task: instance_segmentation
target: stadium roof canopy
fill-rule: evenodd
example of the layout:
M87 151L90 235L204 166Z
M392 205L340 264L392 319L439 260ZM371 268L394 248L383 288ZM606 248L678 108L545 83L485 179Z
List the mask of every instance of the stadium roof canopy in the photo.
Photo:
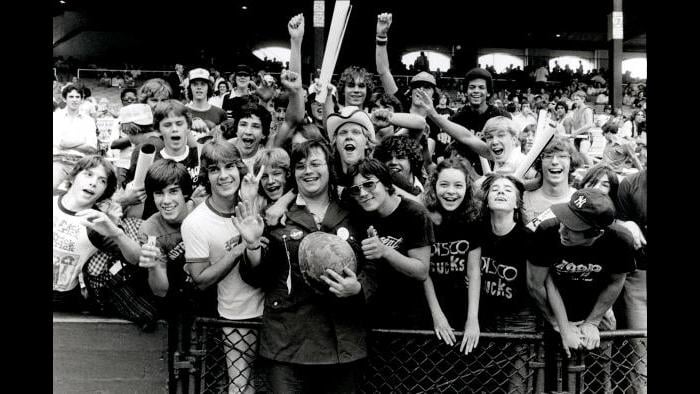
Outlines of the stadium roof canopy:
M598 0L582 2L544 1L456 1L410 2L402 0L353 1L353 7L339 61L374 62L375 16L382 11L394 13L390 39L390 51L402 52L410 48L432 47L451 48L458 46L472 48L547 48L569 50L584 50L607 49L608 15L611 11L613 0ZM301 12L306 16L306 33L304 46L312 46L313 0L285 0L281 1L261 0L187 0L180 2L161 0L120 0L116 1L74 0L54 0L54 17L69 11L79 12L84 22L80 28L84 31L122 32L127 31L134 34L162 35L164 40L174 41L196 52L203 47L212 53L250 50L262 43L288 43L286 24L290 17ZM624 24L624 51L646 52L647 13L646 1L623 0ZM326 0L326 29L330 26L334 1Z

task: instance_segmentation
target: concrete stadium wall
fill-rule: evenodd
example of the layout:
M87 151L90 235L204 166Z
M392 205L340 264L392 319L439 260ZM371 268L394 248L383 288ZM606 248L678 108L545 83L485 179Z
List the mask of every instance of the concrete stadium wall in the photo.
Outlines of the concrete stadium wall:
M167 325L161 322L154 333L143 333L132 323L124 320L101 318L79 315L55 314L53 321L53 393L167 393Z

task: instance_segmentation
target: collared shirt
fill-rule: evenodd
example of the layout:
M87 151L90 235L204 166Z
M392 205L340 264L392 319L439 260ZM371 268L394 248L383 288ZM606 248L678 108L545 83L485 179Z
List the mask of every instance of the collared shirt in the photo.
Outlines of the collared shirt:
M53 112L53 155L63 154L67 155L84 156L85 154L77 150L70 148L85 144L91 146L97 149L97 143L96 124L94 118L80 114L72 116L64 109ZM68 146L63 148L61 145Z

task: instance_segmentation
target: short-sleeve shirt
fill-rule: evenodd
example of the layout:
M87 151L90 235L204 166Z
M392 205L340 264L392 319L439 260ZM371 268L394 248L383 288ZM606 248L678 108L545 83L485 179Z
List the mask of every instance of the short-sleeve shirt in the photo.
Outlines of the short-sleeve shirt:
M526 191L523 196L523 202L525 222L529 222L536 218L543 213L554 204L569 202L570 198L577 189L570 186L568 192L559 197L554 198L547 196L543 191L543 187L533 191Z
M184 270L185 258L185 247L181 232L181 225L176 225L169 223L163 219L162 215L159 212L154 214L142 223L139 232L139 240L142 244L146 242L149 236L155 236L159 247L167 260L166 269L169 285L167 297L170 298L182 288L187 278L187 274Z
M592 310L600 294L609 283L612 274L630 273L635 270L634 250L632 237L628 230L619 225L614 223L606 228L603 235L590 246L565 246L561 244L559 232L560 222L556 217L542 222L535 232L531 260L533 265L550 268L549 272L560 293L567 312L567 316L570 321L576 321L585 320Z
M443 213L443 223L434 226L435 238L431 248L430 271L430 277L432 281L436 296L442 310L452 327L463 327L467 317L468 289L467 266L468 254L481 246L481 233L477 225L459 220L452 220Z
M119 249L114 241L110 240L94 231L90 230L81 223L81 218L76 216L76 212L70 210L63 206L62 201L64 194L53 196L53 290L64 292L75 289L78 285L83 266L92 255L100 249L113 253L119 253Z
M185 219L182 225L182 236L185 246L185 258L188 263L212 265L241 242L240 236L231 219L234 214L227 214L216 211L211 205L207 198L204 203L198 205ZM263 311L263 294L261 290L251 286L241 279L239 265L237 265L217 283L217 289L218 313L224 318L234 320L248 319L261 316Z
M221 108L219 106L211 105L209 109L205 111L200 111L187 106L192 115L192 118L198 118L202 119L210 130L214 128L215 126L220 124L227 119L227 115L225 111Z
M68 146L78 146L84 143L97 149L97 133L96 122L92 117L82 114L74 116L69 115L66 109L56 110L53 114L53 155L62 154L77 156L84 156L85 154L77 150L62 148L61 143Z
M482 280L480 306L480 314L489 316L515 314L524 309L533 306L527 287L526 268L533 235L531 231L521 225L517 225L508 233L501 236L494 234L490 226L490 222L485 222L483 229L483 240L481 254L481 270Z
M429 315L421 281L409 277L393 268L389 263L383 259L377 262L377 276L378 287L374 302L374 326L389 328L416 328L425 324L426 319ZM408 250L432 245L434 241L434 236L432 223L425 208L417 203L406 199L401 199L399 205L389 216L382 218L365 216L364 221L365 232L369 225L373 226L383 244L395 250L404 256L408 256Z

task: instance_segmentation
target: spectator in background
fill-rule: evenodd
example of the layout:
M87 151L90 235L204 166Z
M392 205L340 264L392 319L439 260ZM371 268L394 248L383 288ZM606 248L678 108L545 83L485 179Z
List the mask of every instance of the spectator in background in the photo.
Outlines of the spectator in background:
M185 92L186 86L186 77L184 70L184 65L177 63L174 69L175 71L169 74L167 78L168 83L171 90L168 98L173 98L181 101L185 100L186 96Z
M68 85L62 91L62 96L67 104L65 109L59 109L53 113L53 195L57 194L60 186L68 177L71 173L74 165L83 157L97 152L96 121L91 117L80 113L80 107L83 101L84 93L82 89L75 85Z
M640 109L634 111L630 119L624 122L618 133L619 137L623 138L629 141L634 141L640 139L646 140L646 124L645 111Z
M213 85L209 79L209 72L203 68L195 68L189 72L188 77L189 83L187 87L188 96L192 99L187 105L192 115L192 124L191 129L195 134L195 139L205 136L210 134L210 130L227 119L227 115L224 110L209 103L208 100L213 94Z
M429 61L427 57L423 51L421 51L419 56L418 56L414 62L414 70L416 73L421 71L430 72Z
M216 94L210 97L208 101L210 104L219 108L222 108L223 104L224 97L230 92L231 88L230 83L222 78L220 78L215 85L216 87Z
M157 103L168 100L174 95L170 85L165 80L158 78L154 78L146 81L138 90L138 99L139 103L148 104L153 111Z
M526 126L532 124L537 125L537 120L535 114L530 110L530 106L528 100L523 100L519 108L516 103L512 102L507 105L506 109L511 115L513 125L518 133L522 132ZM526 112L521 112L524 110Z
M574 145L579 152L586 153L590 145L590 129L594 127L593 114L593 110L585 104L586 96L585 92L581 91L576 91L573 95L574 103L575 107L571 114L571 120L569 133L574 139Z
M536 88L540 89L544 89L548 80L549 75L549 71L544 62L540 65L540 67L535 70L535 83Z
M234 73L230 77L230 81L233 87L230 94L224 96L221 109L225 110L229 118L233 118L233 112L241 106L245 100L243 100L244 96L248 96L255 92L256 86L250 81L254 71L248 65L240 64L234 69Z

